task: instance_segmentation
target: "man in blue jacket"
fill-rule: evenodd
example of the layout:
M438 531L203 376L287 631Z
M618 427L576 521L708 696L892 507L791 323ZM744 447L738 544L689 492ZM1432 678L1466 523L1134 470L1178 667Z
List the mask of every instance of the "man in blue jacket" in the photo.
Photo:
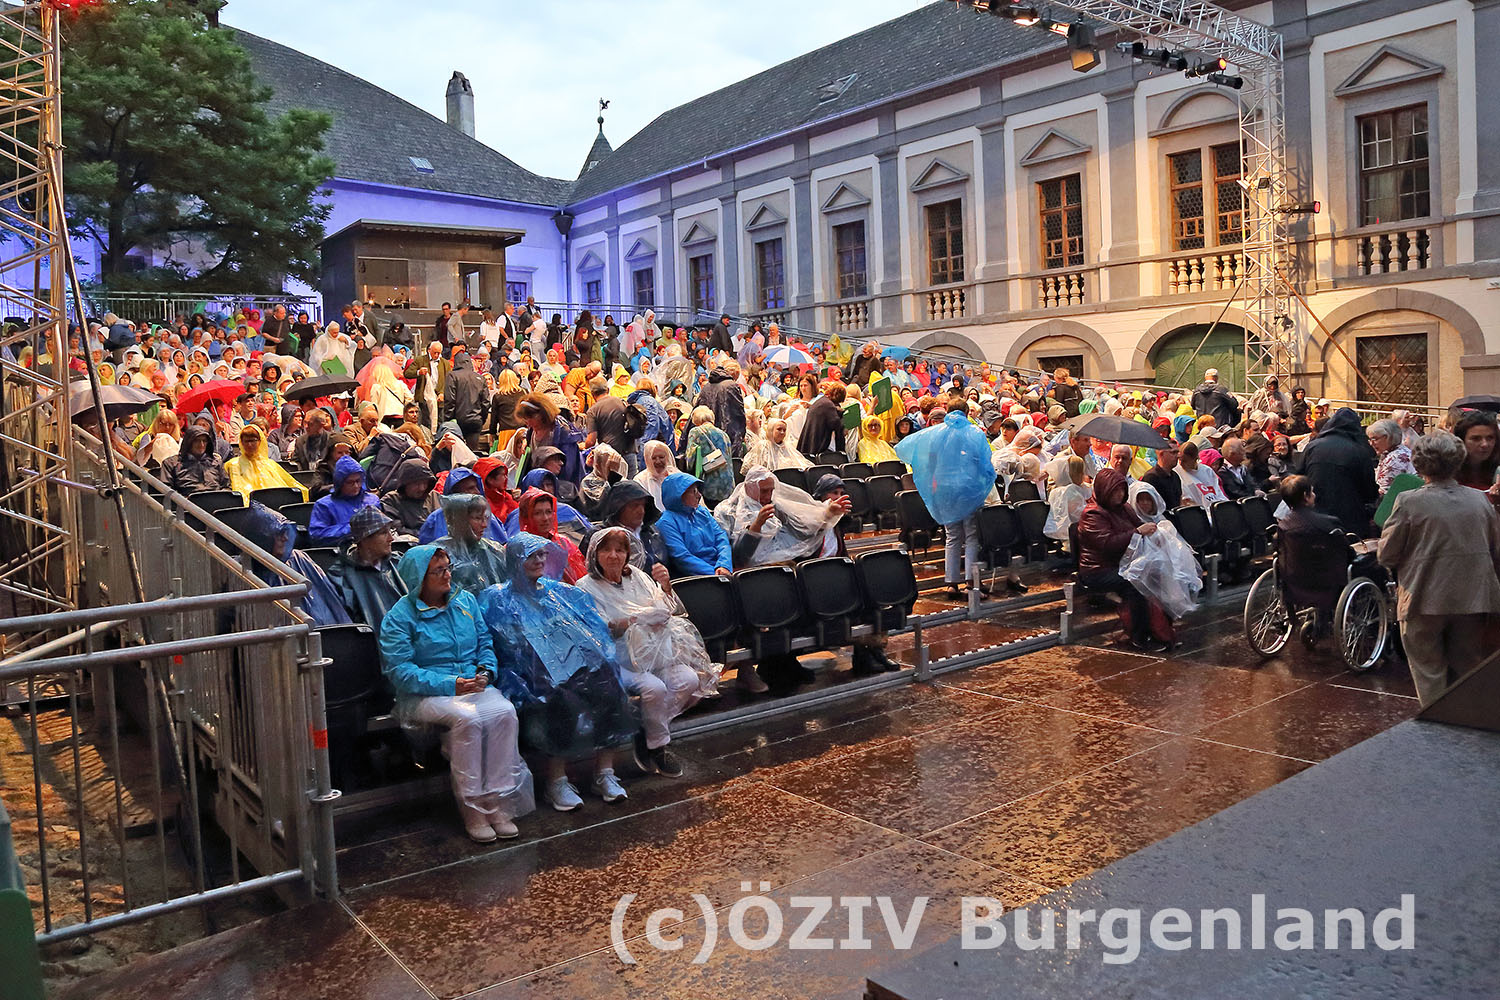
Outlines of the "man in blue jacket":
M335 463L332 492L315 502L310 516L309 533L311 539L325 545L337 544L348 539L350 535L350 524L354 514L364 507L379 507L379 497L365 489L365 474L363 466L346 454Z
M702 506L701 481L685 473L674 473L662 481L662 497L666 510L657 521L655 526L666 548L669 567L674 577L713 574L729 576L732 570L731 544L727 534L714 517Z

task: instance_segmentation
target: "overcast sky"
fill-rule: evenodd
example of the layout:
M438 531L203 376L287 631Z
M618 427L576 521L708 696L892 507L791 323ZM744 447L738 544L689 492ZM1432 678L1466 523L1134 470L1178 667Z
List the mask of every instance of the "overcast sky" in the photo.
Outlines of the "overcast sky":
M222 21L300 50L356 74L443 118L445 86L455 68L469 76L475 92L477 137L529 169L549 176L575 178L596 132L597 100L610 99L604 131L616 147L667 109L744 78L787 59L924 5L920 0L523 0L229 0Z

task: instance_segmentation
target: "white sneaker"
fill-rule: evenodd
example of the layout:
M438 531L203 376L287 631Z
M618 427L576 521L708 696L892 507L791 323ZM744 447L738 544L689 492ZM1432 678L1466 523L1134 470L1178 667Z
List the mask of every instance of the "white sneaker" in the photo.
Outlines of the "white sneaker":
M482 844L493 843L496 839L496 832L489 823L478 823L466 827L466 831L471 840Z
M502 816L496 816L489 824L495 836L500 839L512 839L518 836L519 832L518 828L512 820Z
M567 812L579 808L582 804L582 800L567 778L563 777L555 780L548 785L547 792L547 797L557 811Z
M605 802L609 803L628 798L626 791L616 778L613 769L602 769L594 776L593 785L595 793L601 796Z

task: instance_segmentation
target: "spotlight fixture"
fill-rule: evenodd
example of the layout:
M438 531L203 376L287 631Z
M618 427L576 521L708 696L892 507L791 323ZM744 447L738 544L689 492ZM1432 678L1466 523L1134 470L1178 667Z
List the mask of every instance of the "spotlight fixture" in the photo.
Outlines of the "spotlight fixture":
M1116 47L1122 52L1127 53L1136 60L1176 71L1185 71L1188 67L1187 57L1181 53L1176 53L1166 48L1149 48L1142 42L1134 42L1128 44L1122 43Z
M1286 215L1316 215L1321 213L1321 201L1315 200L1307 202L1290 203L1280 207L1279 211Z
M1094 30L1087 25L1076 23L1060 22L1043 19L1040 23L1049 31L1067 38L1071 49L1072 68L1078 72L1087 72L1097 67L1101 61Z
M1207 78L1209 82L1217 85L1224 86L1236 90L1242 89L1244 82L1242 77L1223 74L1221 73L1210 73Z
M988 11L993 15L1007 18L1022 26L1033 26L1039 24L1042 19L1040 13L1036 7L1022 4L1004 4L992 3Z
M1227 59L1219 58L1205 62L1201 62L1187 70L1185 74L1188 78L1200 78L1221 73L1228 68Z

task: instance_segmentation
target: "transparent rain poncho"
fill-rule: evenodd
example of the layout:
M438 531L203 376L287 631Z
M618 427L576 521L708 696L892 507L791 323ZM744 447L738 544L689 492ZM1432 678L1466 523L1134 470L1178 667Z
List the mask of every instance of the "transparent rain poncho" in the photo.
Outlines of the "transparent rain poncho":
M476 595L486 587L503 582L506 578L505 552L502 546L482 536L476 537L470 521L482 519L481 532L487 527L491 514L488 500L479 494L455 494L441 498L443 516L449 533L435 542L449 554L452 565L452 581L454 587Z
M983 432L962 414L950 411L945 417L943 423L924 429L905 438L895 446L898 457L911 468L914 485L935 521L941 524L960 522L976 512L994 487L996 475L988 439Z
M484 622L491 632L499 665L499 687L520 712L523 744L553 757L580 757L630 741L637 730L619 674L613 640L591 597L576 588L544 577L531 581L524 566L533 555L544 555L554 544L523 531L506 543L507 575L504 585L488 587L479 597Z
M758 530L761 540L749 560L751 565L762 565L806 559L816 555L822 550L827 530L838 522L840 515L826 502L820 502L803 490L781 483L769 469L757 466L746 468L744 482L735 487L732 493L714 509L714 517L728 534L732 544L736 543L747 533L763 506L762 501L748 491L769 479L774 485L771 501L776 513Z
M1118 574L1143 594L1159 603L1173 620L1179 620L1197 608L1197 597L1202 585L1200 570L1192 549L1181 537L1170 522L1163 520L1156 523L1156 532L1149 536L1134 535L1119 564Z
M674 667L685 666L695 672L699 680L696 697L716 697L722 667L710 659L700 634L687 617L680 599L663 591L647 572L635 567L641 557L640 544L633 532L621 527L600 528L591 539L587 559L590 573L576 585L592 598L606 622L630 621L629 627L616 640L616 651L620 664L636 671L663 676ZM602 541L612 537L624 538L630 550L629 560L619 585L606 581L596 558Z

